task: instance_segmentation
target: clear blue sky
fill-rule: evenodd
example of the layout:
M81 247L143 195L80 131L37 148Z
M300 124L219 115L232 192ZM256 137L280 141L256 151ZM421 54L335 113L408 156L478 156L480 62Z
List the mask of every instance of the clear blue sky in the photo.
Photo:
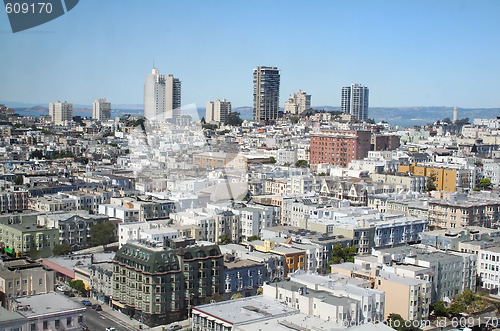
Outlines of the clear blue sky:
M95 98L105 97L114 104L142 104L145 75L151 71L153 60L162 73L174 75L182 80L182 103L203 107L206 101L225 98L232 102L233 107L252 105L252 69L259 65L276 66L281 70L281 106L290 94L301 89L311 94L313 106L340 105L341 87L356 83L370 87L370 106L429 106L500 107L499 81L500 77L500 1L421 0L293 1L246 1L82 0L75 8L61 17L41 26L15 34L11 32L5 11L0 12L0 100L32 103L65 100L78 104L91 104Z

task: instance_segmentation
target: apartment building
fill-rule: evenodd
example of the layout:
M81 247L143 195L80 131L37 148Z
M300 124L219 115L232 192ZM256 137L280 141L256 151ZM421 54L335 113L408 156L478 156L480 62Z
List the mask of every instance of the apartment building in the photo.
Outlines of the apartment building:
M400 314L405 320L422 320L427 318L429 313L429 305L431 302L431 283L426 280L403 277L393 273L377 269L372 269L369 264L341 263L343 264L331 265L331 272L358 279L367 280L372 283L371 287L385 293L385 319L392 313Z
M436 228L449 229L468 226L493 227L497 225L500 219L500 203L498 199L493 199L477 198L473 196L464 197L458 196L453 196L447 197L441 193L437 193L434 198L429 200L428 204L429 212L429 225Z
M194 239L174 239L159 243L143 241L129 242L119 249L113 261L114 265L112 282L113 290L112 303L114 307L124 309L127 314L141 320L150 327L165 324L187 318L187 308L198 303L216 293L223 293L224 280L223 257L217 245L206 243L196 243Z
M367 156L370 149L370 145L371 133L368 131L325 131L311 135L310 154L310 163L313 170L321 163L333 164L340 167L347 167L352 160L362 159Z
M19 258L15 259L3 259L2 266L0 272L0 298L3 307L8 307L10 297L16 297L36 295L50 292L54 290L54 271L45 267L41 264L24 258Z

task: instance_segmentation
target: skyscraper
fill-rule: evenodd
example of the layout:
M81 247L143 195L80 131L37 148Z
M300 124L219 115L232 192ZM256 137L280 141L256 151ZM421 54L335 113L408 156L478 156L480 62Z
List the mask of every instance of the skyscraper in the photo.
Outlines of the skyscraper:
M284 111L285 113L289 113L295 115L300 114L306 110L311 109L311 95L306 94L306 92L300 90L296 93L292 94L286 103L285 102Z
M211 101L207 102L206 107L206 112L205 121L208 123L213 121L220 123L224 123L228 114L231 112L231 103L225 99L221 100L217 99L217 100L213 102Z
M93 105L92 114L92 118L101 121L109 120L111 117L111 103L106 101L106 97L102 99L98 99L94 101Z
M49 113L52 122L56 125L65 125L72 120L73 114L73 107L72 103L62 102L58 101L54 103L49 103Z
M258 66L253 73L253 81L254 85L253 92L253 98L254 102L253 109L253 118L258 121L264 121L275 120L278 118L279 102L280 78L280 73L277 67L272 67Z
M144 115L148 120L157 119L160 117L164 116L166 110L165 95L165 76L161 74L157 68L154 68L151 74L146 75L146 78L144 88Z
M166 95L165 99L166 115L165 117L168 119L172 118L174 119L180 117L181 99L181 81L177 78L172 75L167 75L165 78L165 91Z
M144 116L148 119L167 119L178 118L180 115L181 99L181 84L180 80L172 75L162 75L157 68L154 68L151 74L146 75L144 90Z
M352 115L355 119L360 120L368 120L369 92L368 88L358 84L353 84L350 86L342 88L341 108L341 112Z

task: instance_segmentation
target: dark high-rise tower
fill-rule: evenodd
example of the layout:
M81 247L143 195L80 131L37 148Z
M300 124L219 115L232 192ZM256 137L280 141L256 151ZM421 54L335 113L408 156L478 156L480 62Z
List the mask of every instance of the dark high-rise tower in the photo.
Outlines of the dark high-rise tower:
M368 88L358 84L353 84L350 86L342 88L341 110L343 113L350 114L357 120L367 120L368 118L369 92Z
M253 107L253 118L258 121L264 121L275 120L278 118L279 102L280 80L280 73L277 67L270 67L260 66L254 69L253 78L254 87L253 92L253 98L254 102Z

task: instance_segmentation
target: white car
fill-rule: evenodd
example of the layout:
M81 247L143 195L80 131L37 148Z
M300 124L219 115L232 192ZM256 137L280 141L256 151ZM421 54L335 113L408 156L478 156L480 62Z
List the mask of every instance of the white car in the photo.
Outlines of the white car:
M106 331L115 331L117 330L113 327L108 327L110 328L106 328Z
M58 286L57 286L56 290L57 288L57 290L62 292L66 290L65 289L62 285Z

